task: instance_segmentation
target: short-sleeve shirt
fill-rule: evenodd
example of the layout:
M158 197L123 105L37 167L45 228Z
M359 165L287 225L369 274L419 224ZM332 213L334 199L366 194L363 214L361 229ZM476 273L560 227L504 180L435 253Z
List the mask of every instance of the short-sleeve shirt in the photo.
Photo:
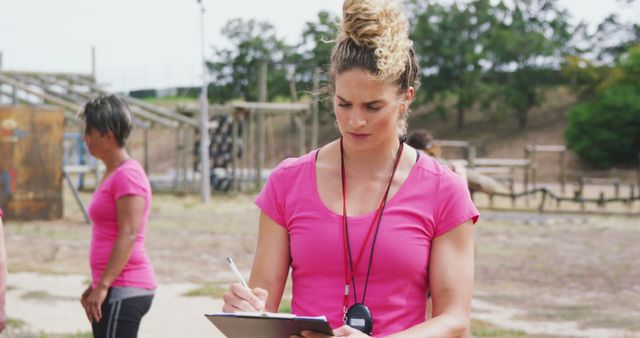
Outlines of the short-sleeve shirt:
M110 176L106 178L94 193L89 208L89 215L92 221L92 236L90 248L90 264L92 273L93 287L99 282L102 274L111 256L113 247L117 238L118 231L116 201L121 197L133 195L143 197L145 204L142 222L136 238L131 256L123 269L111 286L118 287L135 287L149 289L154 289L157 285L155 273L145 249L144 240L151 202L151 188L145 172L139 163L134 160L127 160L120 165Z
M373 318L373 336L384 336L407 329L425 321L428 281L429 254L432 241L438 236L469 220L476 222L479 214L472 201L467 187L457 175L428 156L420 156L396 194L387 201L376 242L366 296L364 303L370 310ZM332 211L321 201L316 182L316 150L304 156L283 161L270 175L264 188L255 200L258 207L276 223L286 228L289 234L292 275L292 312L298 315L311 316L325 315L333 328L342 326L345 270L344 265L343 232L342 215ZM375 213L375 212L348 218L351 253L357 253L366 244L365 251L355 276L357 301L361 303L372 240L364 244L364 240ZM353 291L348 305L354 304Z

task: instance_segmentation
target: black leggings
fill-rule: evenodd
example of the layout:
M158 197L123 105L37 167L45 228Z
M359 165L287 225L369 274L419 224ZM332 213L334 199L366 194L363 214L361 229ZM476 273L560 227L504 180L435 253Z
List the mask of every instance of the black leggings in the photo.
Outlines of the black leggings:
M102 313L102 319L98 322L92 324L93 334L95 338L137 338L138 331L141 319L147 313L151 306L153 298L153 295L136 296L132 297L118 299L114 299L112 289L110 288L106 298L101 307Z

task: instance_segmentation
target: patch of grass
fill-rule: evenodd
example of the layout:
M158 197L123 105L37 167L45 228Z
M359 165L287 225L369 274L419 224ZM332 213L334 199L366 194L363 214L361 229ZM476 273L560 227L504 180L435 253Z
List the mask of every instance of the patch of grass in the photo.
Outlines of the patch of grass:
M23 294L21 298L25 300L32 299L38 299L42 300L51 299L55 297L47 292L47 291L38 290L36 291L29 291Z
M208 283L202 285L199 287L186 292L187 293L182 294L187 297L210 297L216 299L221 299L226 291L228 290L228 284L223 285L219 284Z
M280 305L278 312L283 313L291 313L291 299L285 299L283 298Z
M77 332L79 333L67 334L54 334L42 333L37 337L40 338L93 338L93 334L90 332Z
M93 336L92 332L80 332L78 333L70 334L61 336L60 338L93 338Z
M21 298L24 300L35 300L46 301L65 300L63 301L71 300L75 300L75 297L66 297L54 295L51 294L46 291L38 290L34 291L29 291L23 294Z
M8 318L7 321L7 327L8 327L12 329L21 329L25 327L27 323L20 319L10 318Z
M546 321L580 321L581 319L595 317L591 315L592 313L590 308L585 305L557 305L550 308L535 310L526 315L526 319L530 319Z
M489 323L483 321L477 320L472 320L471 325L471 330L472 336L477 337L527 337L526 333L521 331L505 329L499 327Z

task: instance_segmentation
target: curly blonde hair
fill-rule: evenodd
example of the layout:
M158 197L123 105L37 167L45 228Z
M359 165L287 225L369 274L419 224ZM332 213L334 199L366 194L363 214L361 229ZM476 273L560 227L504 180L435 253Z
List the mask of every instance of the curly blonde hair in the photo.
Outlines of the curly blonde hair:
M351 69L358 68L366 70L377 80L383 80L392 79L399 89L399 93L403 94L411 87L417 89L420 84L418 64L412 42L409 38L409 22L400 4L393 0L345 0L343 7L343 16L331 55L330 76L331 91L335 91L335 79L338 74ZM406 133L406 113L401 122L401 135Z

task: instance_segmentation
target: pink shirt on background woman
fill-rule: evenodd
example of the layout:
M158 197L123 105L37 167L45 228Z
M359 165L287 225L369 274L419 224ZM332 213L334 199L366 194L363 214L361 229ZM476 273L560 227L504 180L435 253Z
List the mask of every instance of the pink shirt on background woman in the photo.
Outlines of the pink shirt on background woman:
M373 336L383 336L407 329L425 321L430 246L434 238L469 220L476 222L479 214L471 199L467 188L457 175L430 157L422 155L412 169L408 177L396 194L387 201L376 243L365 302L373 317ZM271 174L263 190L255 201L262 211L278 224L286 228L289 235L293 286L292 313L305 316L315 316L326 315L332 327L336 328L343 325L342 314L344 291L344 260L342 215L329 210L321 200L317 188L315 159L317 150L301 157L283 161ZM351 254L359 253L375 212L348 218ZM355 277L357 301L361 303L372 241L370 237ZM348 306L354 303L352 290Z
M149 258L146 253L144 243L145 233L151 201L151 187L143 169L136 160L126 160L110 175L94 193L89 208L89 215L92 221L92 237L90 249L90 264L92 273L93 287L99 282L102 274L110 258L118 233L116 201L123 196L132 195L144 197L145 205L142 223L134 245L131 257L121 272L111 285L113 287L134 287L148 289L153 289L157 286L156 277Z

